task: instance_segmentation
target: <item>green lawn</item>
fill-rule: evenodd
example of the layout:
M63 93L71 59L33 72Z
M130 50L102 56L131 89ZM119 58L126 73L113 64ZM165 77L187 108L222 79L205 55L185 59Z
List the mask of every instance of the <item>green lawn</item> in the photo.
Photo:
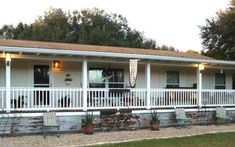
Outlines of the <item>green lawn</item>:
M223 133L209 134L196 136L190 137L175 138L167 139L160 139L144 140L140 141L123 143L115 144L111 144L101 145L97 147L231 147L235 146L235 132L231 132L229 133Z

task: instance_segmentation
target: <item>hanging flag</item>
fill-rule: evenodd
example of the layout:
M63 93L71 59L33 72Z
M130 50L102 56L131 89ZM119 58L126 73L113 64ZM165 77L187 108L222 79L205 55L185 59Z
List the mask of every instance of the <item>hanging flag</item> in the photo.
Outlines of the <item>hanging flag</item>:
M129 80L131 88L134 88L136 84L137 75L138 67L138 59L130 59L129 62L129 66L130 76Z

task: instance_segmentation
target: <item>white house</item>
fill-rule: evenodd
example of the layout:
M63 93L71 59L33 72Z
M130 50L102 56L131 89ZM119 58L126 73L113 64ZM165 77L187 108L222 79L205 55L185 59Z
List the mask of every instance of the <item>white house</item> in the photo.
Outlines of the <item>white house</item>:
M235 106L235 75L235 62L217 60L194 53L163 51L131 48L102 46L75 44L54 43L34 41L10 40L0 39L0 49L1 53L0 68L0 111L5 112L25 112L60 111L87 111L94 110L99 111L103 109L130 109L135 110L162 109L180 107L190 108L226 106ZM129 87L129 59L139 59L138 64L138 71L136 85L133 89Z

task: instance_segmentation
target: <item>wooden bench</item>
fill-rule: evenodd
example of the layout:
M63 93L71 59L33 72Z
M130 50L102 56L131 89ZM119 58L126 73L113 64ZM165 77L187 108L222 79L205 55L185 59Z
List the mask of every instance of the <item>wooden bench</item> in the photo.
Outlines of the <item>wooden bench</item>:
M46 133L48 132L48 129L55 128L57 129L58 135L57 135L59 138L60 134L60 128L56 117L56 113L54 112L47 112L43 114L43 127L44 137L46 137Z

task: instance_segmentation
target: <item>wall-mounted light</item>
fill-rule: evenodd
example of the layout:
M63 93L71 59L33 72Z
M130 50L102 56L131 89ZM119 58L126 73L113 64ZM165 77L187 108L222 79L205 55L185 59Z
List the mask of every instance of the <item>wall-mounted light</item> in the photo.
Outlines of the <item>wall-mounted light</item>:
M199 64L198 66L200 71L204 70L205 68L203 64Z
M11 58L11 54L10 53L6 53L5 56L6 65L9 66L10 66Z
M223 69L221 69L221 74L223 74Z
M53 62L53 68L57 70L61 69L60 68L60 61L56 60L54 61Z

